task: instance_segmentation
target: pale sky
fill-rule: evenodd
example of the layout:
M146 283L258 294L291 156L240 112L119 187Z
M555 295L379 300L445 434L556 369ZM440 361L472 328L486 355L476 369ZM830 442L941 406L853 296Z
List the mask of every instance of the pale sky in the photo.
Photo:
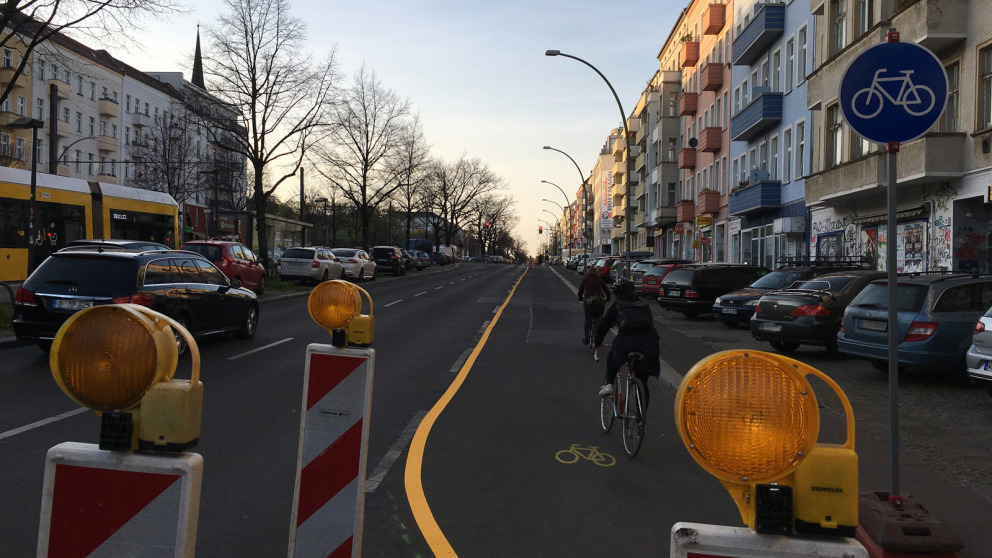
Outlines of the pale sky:
M337 46L339 68L349 86L352 73L362 64L375 71L383 85L410 101L414 112L419 113L432 153L452 162L463 154L481 159L506 181L520 219L514 233L533 255L546 237L536 234L541 221L556 222L544 209L560 215L560 208L542 198L564 205L566 197L542 179L558 184L572 200L581 183L574 165L562 154L541 148L546 144L570 154L588 176L611 128L619 126L621 113L606 83L591 69L577 61L561 57L546 57L545 51L552 48L584 59L602 71L615 89L628 116L659 65L656 57L687 0L628 0L623 2L542 0L518 1L390 0L339 3L322 0L291 0L293 15L308 21L309 45L318 59ZM220 0L189 1L189 12L168 22L152 23L140 37L145 51L109 49L114 56L143 71L183 71L188 80L197 24L211 26L224 8ZM294 193L278 191L279 198L287 199Z

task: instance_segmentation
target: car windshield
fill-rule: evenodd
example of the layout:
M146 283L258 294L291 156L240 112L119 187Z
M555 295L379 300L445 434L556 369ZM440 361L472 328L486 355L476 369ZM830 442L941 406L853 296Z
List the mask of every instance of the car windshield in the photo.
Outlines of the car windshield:
M645 272L651 269L655 264L651 262L636 262L632 264L632 271Z
M839 292L844 290L850 283L854 281L855 277L849 276L830 276L828 277L820 277L803 282L793 288L801 290L813 290L833 292Z
M223 254L223 250L220 246L204 244L190 244L182 247L182 250L192 251L205 257L212 262L218 262L222 260Z
M645 276L664 276L671 266L660 265L653 267L645 273Z
M774 271L763 276L749 286L755 288L778 289L786 288L804 276L804 271Z
M35 292L46 293L70 293L89 296L119 296L123 293L130 293L135 290L137 282L137 262L133 259L127 259L92 257L61 257L53 255L44 261L25 283L26 288Z
M282 259L303 259L312 260L314 257L314 249L295 248L291 248L283 252Z
M671 271L664 279L664 283L667 284L691 285L693 277L696 271L695 269L691 269L679 268Z
M921 310L927 294L927 286L919 284L899 284L896 293L898 311L917 312ZM870 284L852 301L851 306L857 308L880 309L888 309L888 282Z
M340 249L336 249L331 252L336 256L346 258L355 256L358 250Z

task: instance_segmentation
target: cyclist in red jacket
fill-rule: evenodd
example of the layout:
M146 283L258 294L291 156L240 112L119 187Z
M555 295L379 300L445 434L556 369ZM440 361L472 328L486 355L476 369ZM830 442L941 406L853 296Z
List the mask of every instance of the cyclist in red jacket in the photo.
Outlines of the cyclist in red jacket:
M606 303L610 298L610 292L608 286L601 277L597 268L592 267L586 270L578 288L578 300L583 303L585 320L582 344L588 345L594 333L592 330L593 322L601 317Z

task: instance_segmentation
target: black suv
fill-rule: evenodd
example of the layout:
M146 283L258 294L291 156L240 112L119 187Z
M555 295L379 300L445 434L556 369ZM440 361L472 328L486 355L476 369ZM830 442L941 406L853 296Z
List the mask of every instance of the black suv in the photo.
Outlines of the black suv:
M407 269L406 258L399 247L392 246L376 246L371 249L370 254L380 270L381 268L384 272L388 270L398 276L405 274Z
M98 304L131 303L143 305L174 319L195 335L232 331L238 338L251 338L255 334L259 313L256 295L228 278L205 258L195 253L176 251L109 250L77 249L67 248L52 254L26 280L16 294L14 309L13 328L18 339L36 340L41 348L47 352L60 326L75 312ZM177 336L180 354L185 353L186 347L181 336Z
M866 258L861 257L843 258L822 258L815 260L786 257L778 259L776 270L762 277L747 287L716 298L712 309L715 317L729 327L735 327L749 322L761 296L774 290L787 288L797 281L802 281L826 273L837 271L867 269L871 262Z
M703 313L711 313L716 298L722 295L749 285L771 271L762 266L724 263L705 263L703 264L688 264L670 271L665 277L659 288L658 304L663 308L678 311L689 317L696 317Z

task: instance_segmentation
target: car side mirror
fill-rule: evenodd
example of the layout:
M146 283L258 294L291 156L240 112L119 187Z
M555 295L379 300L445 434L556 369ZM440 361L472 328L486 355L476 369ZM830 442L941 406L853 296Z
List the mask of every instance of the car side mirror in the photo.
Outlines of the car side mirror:
M241 288L242 284L240 280L238 279L231 279L231 287L234 288Z

